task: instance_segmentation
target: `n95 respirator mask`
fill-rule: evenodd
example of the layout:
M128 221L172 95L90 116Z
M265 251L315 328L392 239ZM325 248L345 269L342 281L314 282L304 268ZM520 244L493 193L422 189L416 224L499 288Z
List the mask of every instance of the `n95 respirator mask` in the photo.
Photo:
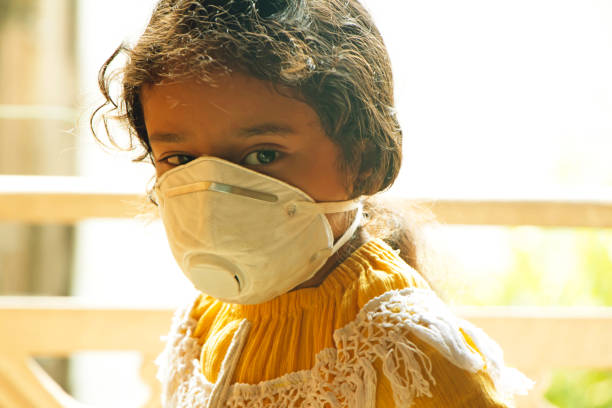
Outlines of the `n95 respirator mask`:
M316 202L301 190L281 181L227 161L212 157L201 157L188 163L169 170L160 177L154 188L171 250L181 269L197 289L222 301L244 304L262 303L285 293L311 278L340 247L349 240L356 230L361 220L362 205L359 200L336 202ZM357 208L355 219L335 244L331 227L325 214L350 211Z

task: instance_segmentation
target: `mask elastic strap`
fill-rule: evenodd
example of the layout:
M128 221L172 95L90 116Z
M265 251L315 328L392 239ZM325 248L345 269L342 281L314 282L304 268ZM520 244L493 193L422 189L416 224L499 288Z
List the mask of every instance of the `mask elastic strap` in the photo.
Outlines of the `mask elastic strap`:
M332 254L342 247L353 235L359 226L361 222L363 207L361 202L357 202L357 213L356 213L353 221L349 227L345 232L332 247Z
M345 232L332 247L332 251L330 255L334 253L347 242L353 235L359 226L362 218L363 206L361 196L352 200L335 202L300 202L291 204L295 209L313 211L326 214L345 212L355 209L357 209L354 220Z
M335 213L346 212L358 208L362 207L362 201L361 197L359 197L354 199L346 201L328 202L308 202L304 201L296 202L290 204L294 206L299 210L305 210L317 212L325 214L330 214Z

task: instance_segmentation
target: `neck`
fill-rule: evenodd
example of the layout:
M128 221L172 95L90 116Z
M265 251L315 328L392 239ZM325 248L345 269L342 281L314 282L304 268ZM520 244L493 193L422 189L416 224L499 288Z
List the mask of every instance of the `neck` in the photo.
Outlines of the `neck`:
M297 286L290 291L293 291L305 288L318 287L327 277L330 273L358 248L367 241L367 237L364 231L360 227L353 237L331 256L323 266L317 271L313 277Z

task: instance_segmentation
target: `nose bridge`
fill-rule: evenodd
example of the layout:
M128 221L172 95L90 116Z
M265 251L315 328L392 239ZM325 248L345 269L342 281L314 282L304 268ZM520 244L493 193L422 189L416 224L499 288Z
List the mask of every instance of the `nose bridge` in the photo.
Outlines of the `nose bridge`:
M230 137L223 132L199 132L195 146L194 154L199 158L204 156L217 158L238 164L241 158L240 156L241 152L240 151L241 147Z

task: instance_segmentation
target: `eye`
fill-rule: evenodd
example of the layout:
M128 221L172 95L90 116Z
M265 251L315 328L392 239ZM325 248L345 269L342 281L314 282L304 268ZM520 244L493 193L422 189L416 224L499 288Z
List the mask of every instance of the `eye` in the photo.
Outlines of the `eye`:
M195 159L195 157L193 156L182 154L176 154L174 155L168 156L161 160L159 161L164 161L169 164L175 166L177 166L185 164Z
M244 158L243 163L249 165L266 165L271 163L277 160L280 154L278 151L270 150L258 150L260 151L255 151L249 154Z

